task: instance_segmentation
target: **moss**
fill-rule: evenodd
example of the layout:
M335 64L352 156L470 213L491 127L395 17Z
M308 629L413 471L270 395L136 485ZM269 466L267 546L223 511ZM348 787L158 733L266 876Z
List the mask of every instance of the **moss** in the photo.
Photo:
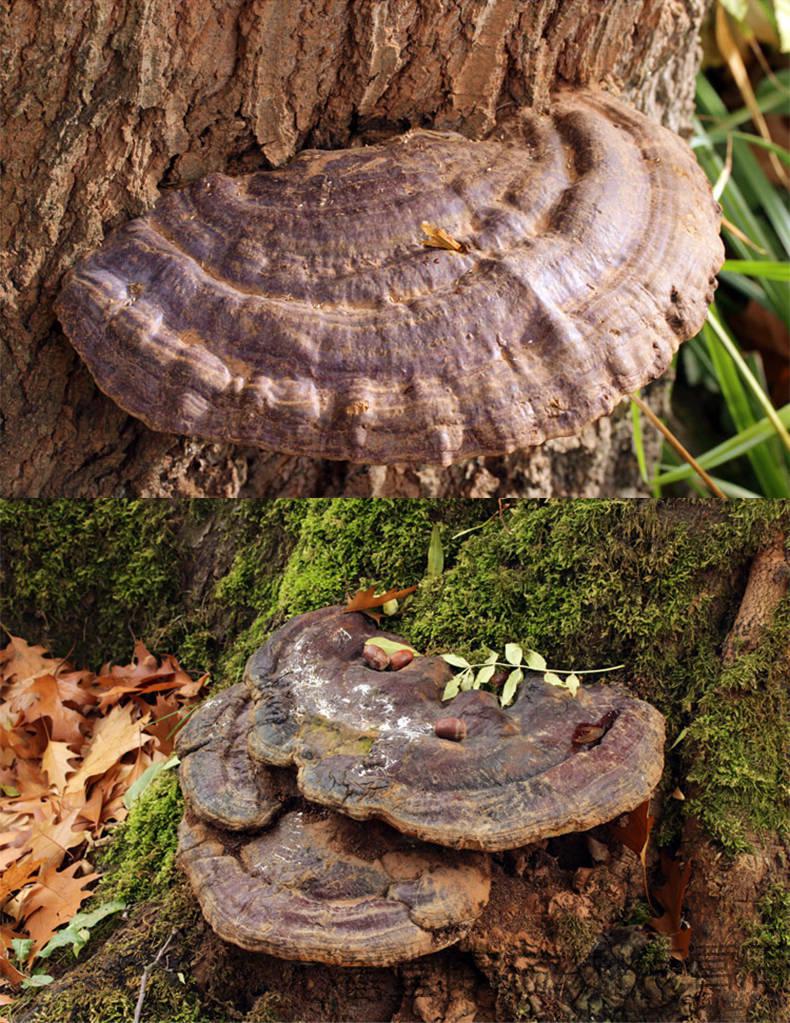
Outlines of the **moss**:
M215 596L229 608L254 610L254 618L238 635L219 663L223 685L240 681L246 660L279 623L292 616L344 600L347 593L373 584L378 587L407 586L422 580L433 521L439 521L450 559L455 546L451 538L455 532L485 522L497 505L481 501L320 499L308 501L241 502L232 520L234 530L244 530L248 541L241 545L229 573L217 584Z
M778 615L771 636L758 652L721 672L720 646L736 614L751 558L786 510L780 502L742 502L723 508L702 502L595 502L519 503L504 527L498 518L466 540L456 560L442 578L424 587L404 615L403 632L420 650L464 650L489 646L500 650L511 639L543 652L554 666L588 668L623 662L628 667L619 680L658 706L667 718L670 744L688 727L687 737L671 753L664 783L673 788L693 766L694 788L684 803L669 800L659 839L666 842L680 826L682 812L701 816L712 834L731 852L747 847L748 832L787 827L788 805L777 799L784 768L781 755L787 718L787 665L777 654L787 608ZM727 702L734 686L740 694L736 704Z
M572 965L577 966L586 960L596 945L600 936L600 928L590 920L583 920L569 912L561 912L553 922L553 938L559 948L562 958Z
M88 959L81 961L50 987L26 994L13 1005L10 1021L22 1020L31 1023L132 1023L143 970L153 962L159 949L171 938L166 957L151 970L146 990L142 1016L142 1023L212 1023L201 1008L197 994L189 985L194 956L202 929L199 912L195 902L185 885L178 885L154 902L141 907L125 927L118 930ZM183 974L186 984L178 977Z
M661 935L655 935L642 949L635 961L635 968L638 973L644 976L663 972L669 967L671 960L671 945L668 937Z
M102 900L121 899L130 902L153 898L165 892L172 884L176 874L177 829L183 814L183 800L175 771L169 771L157 778L133 805L126 821L118 827L101 863L106 872L99 889Z
M743 950L744 965L758 976L772 994L778 997L790 993L790 889L777 883L770 886L758 902L759 923L754 926L752 935L747 941Z
M3 536L3 584L0 590L0 616L8 628L29 635L43 631L51 650L70 654L79 663L94 663L103 659L128 657L131 647L130 627L133 622L139 636L161 626L163 611L177 601L179 552L172 526L174 514L169 502L101 500L0 501L0 531Z

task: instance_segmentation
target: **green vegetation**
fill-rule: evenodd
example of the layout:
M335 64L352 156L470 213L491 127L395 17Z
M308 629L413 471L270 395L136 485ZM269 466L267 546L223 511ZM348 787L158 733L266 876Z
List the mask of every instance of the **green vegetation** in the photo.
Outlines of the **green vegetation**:
M744 964L762 980L769 992L776 996L790 991L790 891L787 887L776 884L770 886L757 904L761 922L755 928L752 936L744 947Z
M790 216L781 187L774 184L756 156L760 149L768 149L787 168L790 158L788 150L759 136L754 112L790 112L790 72L786 68L765 76L755 86L754 101L730 112L714 83L726 90L729 79L712 69L697 79L697 114L691 143L721 205L725 220L722 232L729 256L721 273L719 290L701 333L680 349L673 405L687 443L703 468L709 470L719 488L729 497L790 497L790 404L775 408L768 393L784 394L781 355L773 354L769 332L790 329L790 304L787 299L788 254L790 250ZM642 474L658 497L669 487L707 491L693 470L665 443L661 469L651 480L647 480L638 411L634 407L634 443ZM772 380L771 358L779 366Z
M101 900L120 899L128 902L161 897L173 883L176 877L175 857L178 825L183 815L183 801L175 772L167 772L155 780L135 802L126 821L119 826L101 864L106 873L99 890Z

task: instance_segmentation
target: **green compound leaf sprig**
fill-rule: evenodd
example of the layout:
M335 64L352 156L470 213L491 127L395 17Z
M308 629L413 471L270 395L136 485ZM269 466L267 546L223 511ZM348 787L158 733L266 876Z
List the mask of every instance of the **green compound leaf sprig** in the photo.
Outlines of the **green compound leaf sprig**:
M539 652L530 649L524 650L518 643L506 643L503 660L497 651L489 650L485 660L475 665L458 654L441 654L443 660L454 668L462 669L446 683L442 697L443 701L450 700L460 692L477 689L490 682L498 668L510 668L509 673L500 695L500 703L504 707L512 703L519 685L523 681L525 668L530 671L543 672L543 679L545 683L567 689L575 697L581 684L580 676L623 669L623 664L597 669L580 670L548 668L546 660Z

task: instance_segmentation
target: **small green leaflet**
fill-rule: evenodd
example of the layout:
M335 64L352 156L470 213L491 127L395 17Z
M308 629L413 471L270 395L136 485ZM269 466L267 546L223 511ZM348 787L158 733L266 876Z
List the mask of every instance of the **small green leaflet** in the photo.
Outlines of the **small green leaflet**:
M24 979L21 983L21 988L37 988L45 986L52 983L54 979L53 976L45 974L35 974Z
M537 652L532 650L527 650L525 662L528 668L535 671L543 671L546 669L547 665L545 658Z
M501 696L501 706L508 706L512 701L518 686L523 678L523 672L521 668L515 668L509 675L505 683Z
M441 532L439 524L435 523L433 526L429 545L427 563L427 578L436 578L442 575L444 567L444 554L441 539Z
M523 656L523 651L520 645L513 643L508 643L505 647L505 658L508 663L512 665L517 666L521 664Z
M416 657L421 655L415 649L407 644L394 641L382 636L375 636L366 640L366 644L377 646L390 656L394 653L401 650L408 650Z
M442 654L441 656L444 661L452 666L462 668L466 668L470 667L469 662L464 658L458 655L452 654Z
M460 681L460 687L462 691L468 691L473 688L474 678L474 673L471 667L462 672L458 677Z
M442 701L445 701L454 698L460 690L460 676L455 676L449 680L446 685L442 697Z
M60 947L71 944L73 953L76 957L89 939L91 928L103 919L126 908L125 902L114 900L103 904L91 912L79 912L69 921L68 925L57 932L37 955L39 959L47 958Z
M130 809L132 805L152 782L163 772L179 764L180 760L175 754L165 761L159 761L152 764L141 774L129 788L124 795L123 802L126 808Z
M11 941L11 947L17 962L21 964L26 961L33 947L34 943L33 939L16 938Z

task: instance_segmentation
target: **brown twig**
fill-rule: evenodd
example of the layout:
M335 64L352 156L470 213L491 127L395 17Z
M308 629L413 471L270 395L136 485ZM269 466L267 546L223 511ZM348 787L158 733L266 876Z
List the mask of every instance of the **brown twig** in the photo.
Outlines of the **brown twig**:
M154 960L144 968L141 979L139 992L133 1019L133 1023L140 1023L148 979L152 970L156 966L167 949L176 933L176 928L173 928L168 938L160 948Z
M653 411L638 394L634 393L631 398L645 416L665 438L673 448L695 471L714 495L721 499L726 499L726 496L703 468L681 443L668 427L657 417Z

